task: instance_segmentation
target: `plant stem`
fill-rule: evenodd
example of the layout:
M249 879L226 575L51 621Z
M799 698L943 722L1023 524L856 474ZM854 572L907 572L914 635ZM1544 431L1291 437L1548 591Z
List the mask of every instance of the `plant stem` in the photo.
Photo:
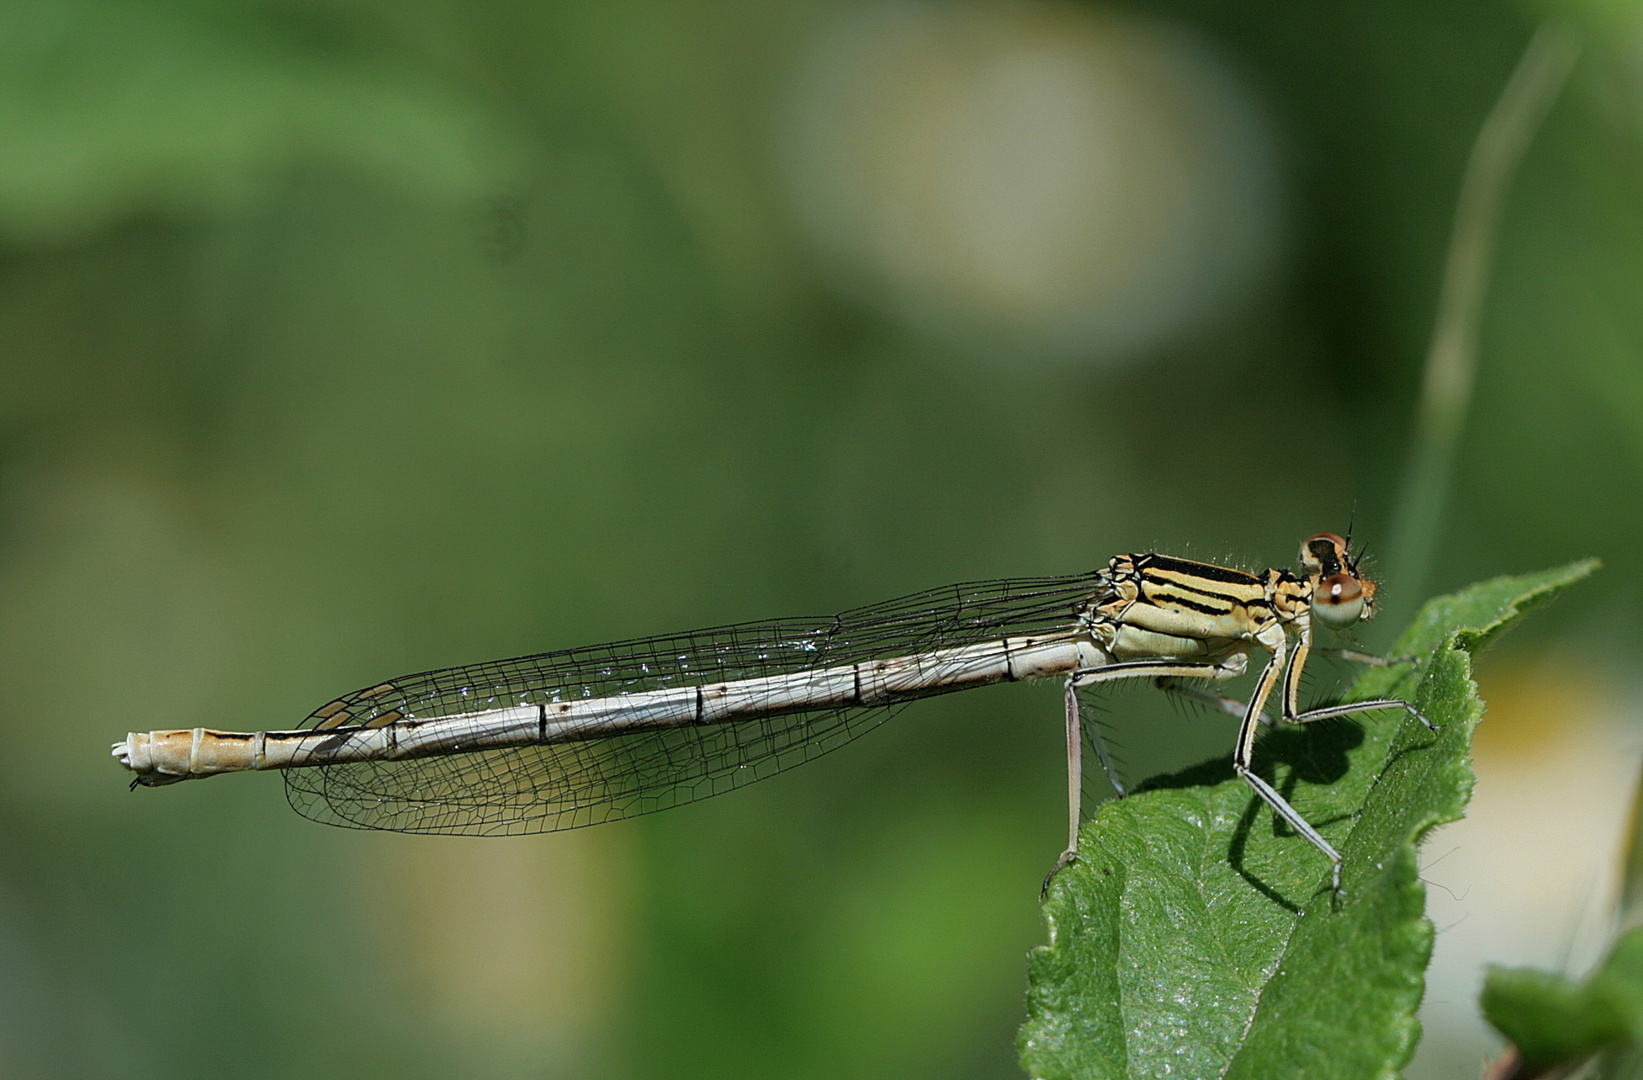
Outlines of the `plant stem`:
M1545 23L1534 34L1516 68L1478 134L1462 182L1442 284L1433 336L1426 360L1408 462L1396 505L1388 569L1402 599L1398 607L1411 609L1424 597L1476 374L1477 334L1486 293L1496 231L1509 184L1531 139L1561 90L1578 53L1578 43L1569 32Z

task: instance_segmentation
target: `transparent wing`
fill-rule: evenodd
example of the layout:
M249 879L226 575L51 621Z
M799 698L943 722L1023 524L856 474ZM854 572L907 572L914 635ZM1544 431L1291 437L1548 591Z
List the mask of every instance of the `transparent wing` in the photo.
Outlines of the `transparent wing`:
M561 830L626 818L705 798L777 773L835 749L884 721L897 707L796 709L735 722L646 730L591 740L408 759L352 762L284 771L289 802L310 819L351 827L448 834L513 834ZM316 710L303 726L321 729L387 725L504 707L626 695L779 675L792 676L1020 635L1072 635L1075 616L1103 586L1101 573L1074 576L970 583L933 590L827 617L749 623L422 673L349 694Z

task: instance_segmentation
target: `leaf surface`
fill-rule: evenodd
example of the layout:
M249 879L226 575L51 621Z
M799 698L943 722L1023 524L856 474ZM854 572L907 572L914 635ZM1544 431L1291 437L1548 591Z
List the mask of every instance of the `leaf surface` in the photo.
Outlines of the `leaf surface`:
M1538 1076L1556 1067L1572 1065L1603 1048L1643 1044L1643 926L1620 937L1604 964L1583 983L1558 974L1527 968L1489 967L1481 1000L1485 1018L1516 1046L1527 1075Z
M1043 906L1050 942L1034 950L1029 965L1029 1014L1018 1039L1022 1062L1033 1077L1051 1078L1231 1077L1269 1080L1273 1077L1392 1077L1412 1054L1420 1030L1415 1018L1432 941L1415 847L1433 827L1460 818L1474 783L1467 752L1483 707L1471 678L1471 656L1532 608L1596 569L1591 560L1537 574L1494 579L1429 602L1393 650L1413 663L1364 672L1345 700L1395 696L1414 702L1440 729L1433 733L1399 710L1275 731L1256 745L1255 765L1344 855L1342 898L1331 896L1328 860L1280 822L1231 771L1230 757L1149 782L1143 792L1106 804L1080 834L1081 859L1055 877Z

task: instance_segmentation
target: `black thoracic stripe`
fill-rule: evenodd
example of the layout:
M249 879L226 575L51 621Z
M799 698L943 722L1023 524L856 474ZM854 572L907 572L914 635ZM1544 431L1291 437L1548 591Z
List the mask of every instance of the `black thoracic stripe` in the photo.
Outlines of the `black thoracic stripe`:
M1135 557L1136 566L1143 569L1155 567L1160 570L1232 584L1261 586L1260 579L1250 574L1233 569L1156 554L1148 554Z
M1154 569L1150 571L1145 579L1149 593L1175 590L1180 592L1220 601L1231 606L1265 603L1266 586L1259 581L1227 584L1241 587L1223 589L1213 582L1205 582L1202 578L1180 577Z
M1234 605L1228 604L1218 607L1213 607L1195 602L1184 597L1176 595L1170 595L1161 597L1149 597L1148 602L1155 607L1161 607L1167 604L1180 607L1203 614L1214 616L1227 615L1232 609Z
M1247 602L1246 598L1213 588L1206 588L1193 583L1191 579L1182 580L1171 576L1155 574L1146 579L1153 589L1174 589L1200 596L1222 600L1233 604ZM1264 590L1253 595L1264 595Z

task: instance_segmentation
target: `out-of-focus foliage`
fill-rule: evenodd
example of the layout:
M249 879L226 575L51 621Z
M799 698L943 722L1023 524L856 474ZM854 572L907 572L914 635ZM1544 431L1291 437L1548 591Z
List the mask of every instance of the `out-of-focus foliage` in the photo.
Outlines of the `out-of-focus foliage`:
M1243 782L1222 763L1159 780L1148 790L1106 807L1083 833L1081 860L1056 877L1045 909L1051 941L1032 956L1028 1021L1019 1038L1024 1063L1032 1077L1122 1078L1157 1075L1165 1067L1189 1076L1354 1078L1393 1075L1407 1063L1418 1037L1415 1016L1432 941L1415 847L1435 826L1460 818L1474 781L1466 756L1483 707L1471 678L1471 656L1533 608L1594 569L1580 564L1540 574L1496 579L1432 601L1397 643L1397 654L1419 658L1415 671L1370 670L1353 690L1355 698L1397 697L1412 701L1437 728L1435 734L1398 709L1365 719L1361 730L1337 729L1328 740L1268 740L1263 753L1285 761L1275 782L1343 853L1342 896L1334 897L1316 849L1290 829L1271 827Z
M1516 1046L1526 1076L1540 1076L1557 1067L1570 1067L1603 1048L1618 1045L1634 1046L1643 1040L1643 927L1622 936L1603 965L1582 983L1547 971L1493 967L1488 972L1481 1003L1488 1020Z
M134 728L283 728L340 691L413 670L727 621L829 611L955 580L1088 569L1117 552L1156 548L1254 566L1287 564L1300 537L1352 521L1372 550L1386 529L1458 177L1473 135L1539 14L1463 1L1344 5L1153 3L1141 9L1215 43L1263 106L1280 145L1289 223L1278 270L1234 316L1118 368L966 356L836 289L798 229L772 150L796 62L846 8L818 2L153 3L8 4L0 15L0 689L7 780L0 799L0 1060L19 1075L883 1077L1014 1075L1025 951L1039 940L1037 884L1063 844L1060 708L1053 688L1003 687L919 705L867 741L779 780L633 825L497 844L334 832L295 819L266 775L128 793L105 748ZM1643 608L1643 394L1635 386L1643 339L1642 99L1619 30L1592 46L1513 189L1482 334L1479 389L1445 525L1436 588L1599 553L1604 577L1526 628L1513 647L1572 637L1593 660L1632 670ZM1114 695L1110 715L1137 777L1227 752L1233 728L1134 694Z
M472 200L505 193L522 152L521 135L489 101L410 64L361 30L255 5L22 0L0 10L0 37L6 45L0 80L0 236L14 243L75 240L138 215L160 213L189 217L252 210L284 175L310 166L343 166L382 186L440 198Z

